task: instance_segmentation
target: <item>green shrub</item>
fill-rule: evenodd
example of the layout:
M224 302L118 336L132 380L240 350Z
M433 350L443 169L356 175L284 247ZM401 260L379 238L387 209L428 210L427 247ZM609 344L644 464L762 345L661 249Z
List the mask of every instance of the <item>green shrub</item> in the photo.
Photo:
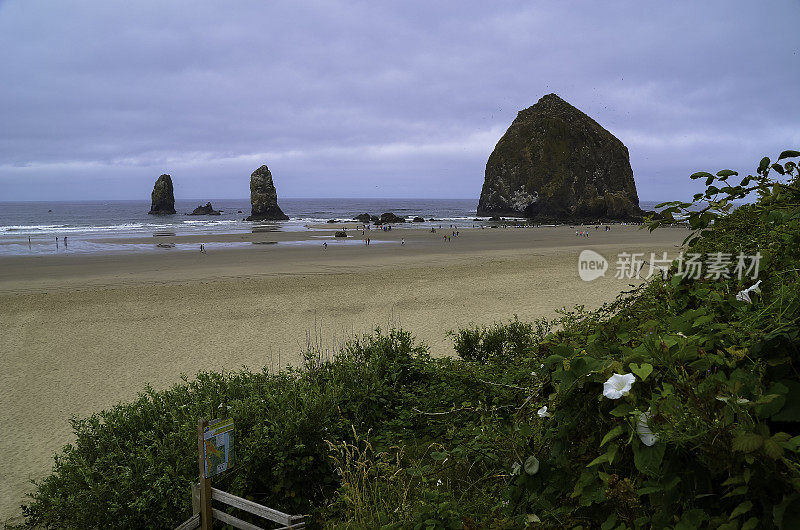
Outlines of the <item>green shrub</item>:
M521 322L516 316L507 323L496 323L489 327L473 325L472 327L455 331L449 331L448 335L453 338L455 351L462 360L482 363L480 364L510 362L532 352L536 344L544 338L550 330L550 323L545 319L539 319L533 323Z

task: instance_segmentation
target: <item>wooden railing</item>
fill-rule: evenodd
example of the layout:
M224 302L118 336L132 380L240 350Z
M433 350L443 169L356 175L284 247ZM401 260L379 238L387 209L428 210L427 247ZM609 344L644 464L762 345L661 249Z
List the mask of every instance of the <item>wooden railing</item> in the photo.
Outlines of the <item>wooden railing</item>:
M297 530L305 528L304 516L292 515L270 508L215 488L211 488L211 500L239 509L281 525L277 530ZM195 530L201 528L200 484L195 482L192 486L193 515L174 530ZM212 507L211 512L211 520L216 520L242 530L264 530L263 528L238 518L223 511Z

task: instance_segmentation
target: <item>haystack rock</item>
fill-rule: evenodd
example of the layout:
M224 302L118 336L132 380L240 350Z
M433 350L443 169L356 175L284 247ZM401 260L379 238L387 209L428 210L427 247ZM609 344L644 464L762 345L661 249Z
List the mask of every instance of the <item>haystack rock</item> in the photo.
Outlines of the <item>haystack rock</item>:
M250 188L251 192L251 215L245 219L249 221L268 220L288 220L289 218L282 211L277 203L277 194L270 171L266 165L263 165L251 174Z
M527 217L543 222L591 222L604 220L631 221L640 220L642 216L627 147L623 143L591 118L556 95L550 94L543 97L534 105L518 113L517 117L497 144L486 165L485 178L477 210L478 215Z
M176 214L174 206L175 202L174 196L173 185L170 174L162 174L155 183L151 196L151 210L147 213L156 215L169 214Z

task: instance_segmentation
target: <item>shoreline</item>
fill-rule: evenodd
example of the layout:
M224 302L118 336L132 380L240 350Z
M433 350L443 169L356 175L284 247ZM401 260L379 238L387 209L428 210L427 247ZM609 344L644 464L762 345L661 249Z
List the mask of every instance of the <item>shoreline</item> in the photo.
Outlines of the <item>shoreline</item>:
M517 316L523 320L553 316L556 309L582 304L590 310L612 300L635 281L617 280L612 275L587 283L577 276L577 257L581 250L590 248L607 257L613 271L613 254L620 251L675 252L688 231L681 229L661 229L651 233L634 226L616 226L609 232L591 233L589 238L576 237L569 227L459 229L461 236L444 243L443 232L412 229L367 232L382 244L321 247L322 240L312 246L251 245L264 234L226 234L218 239L246 238L247 248L208 248L208 253L182 252L0 257L0 355L5 369L0 376L5 393L0 422L9 427L0 444L10 463L0 475L0 521L16 519L30 480L43 477L51 467L53 454L72 439L68 418L73 414L82 417L136 397L148 382L158 390L179 382L182 373L192 377L200 370L212 371L297 365L308 335L320 338L324 349L331 350L350 336L394 324L402 327L430 346L432 355L453 355L452 345L445 332L474 323L488 324Z

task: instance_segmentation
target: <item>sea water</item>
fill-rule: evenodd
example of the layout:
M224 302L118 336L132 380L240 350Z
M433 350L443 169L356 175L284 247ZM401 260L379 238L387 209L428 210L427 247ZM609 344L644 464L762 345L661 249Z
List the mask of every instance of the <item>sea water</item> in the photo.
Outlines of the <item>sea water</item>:
M92 253L119 250L128 251L159 250L155 245L115 245L103 243L104 239L120 239L165 234L186 235L206 235L268 231L309 231L309 226L323 224L332 219L347 221L362 213L374 215L391 212L410 221L417 216L423 217L426 222L394 226L398 228L426 228L442 226L462 228L485 222L488 218L475 218L477 201L457 199L298 199L279 199L280 208L291 218L287 221L272 221L252 222L243 220L251 212L249 199L229 199L211 200L213 207L223 212L218 216L188 216L194 208L208 201L188 200L175 200L175 215L149 215L150 201L26 202L0 202L0 255L52 254L56 250L63 253ZM196 250L197 244L187 245L180 244L166 248ZM642 201L642 208L651 210L654 204ZM68 236L68 245L64 249L63 236ZM55 242L56 237L60 240L58 249ZM217 246L237 245L221 243Z

